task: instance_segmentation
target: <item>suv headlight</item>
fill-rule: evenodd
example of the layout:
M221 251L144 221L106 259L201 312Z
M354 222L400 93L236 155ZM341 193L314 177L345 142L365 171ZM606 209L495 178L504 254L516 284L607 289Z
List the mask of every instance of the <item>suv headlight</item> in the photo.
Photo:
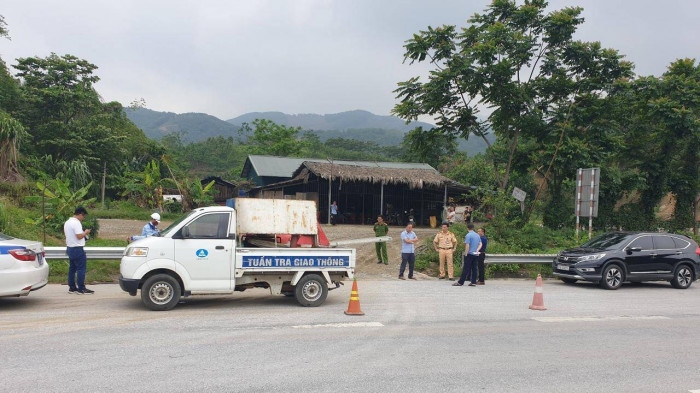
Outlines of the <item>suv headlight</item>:
M129 247L126 252L126 256L135 257L146 257L148 253L148 247Z
M602 254L597 254L582 256L578 258L578 262L584 262L593 261L601 259L607 255L604 253L600 253Z

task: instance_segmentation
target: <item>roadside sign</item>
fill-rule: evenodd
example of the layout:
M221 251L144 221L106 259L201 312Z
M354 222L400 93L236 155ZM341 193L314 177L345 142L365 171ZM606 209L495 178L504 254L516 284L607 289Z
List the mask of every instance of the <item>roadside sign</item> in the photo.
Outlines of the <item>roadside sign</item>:
M514 187L512 194L513 197L517 200L521 202L522 202L525 200L526 196L526 192L521 189Z

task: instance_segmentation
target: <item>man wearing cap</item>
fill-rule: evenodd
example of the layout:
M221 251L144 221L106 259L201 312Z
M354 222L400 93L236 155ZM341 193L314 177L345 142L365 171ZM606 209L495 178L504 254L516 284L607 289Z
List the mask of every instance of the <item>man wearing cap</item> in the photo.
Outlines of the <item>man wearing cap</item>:
M159 229L156 227L159 223L161 218L158 212L151 214L151 221L146 224L143 228L140 236L131 236L126 240L129 242L145 238L151 236L160 236Z
M436 234L433 241L433 247L438 252L439 258L439 279L445 279L445 264L447 267L448 277L450 281L454 281L454 275L453 254L457 246L457 239L453 232L449 231L449 222L443 222L442 224L441 231Z
M87 210L84 207L80 206L74 210L74 215L64 223L64 232L66 240L66 252L69 259L68 280L69 290L68 294L93 294L93 291L85 287L86 264L87 262L86 254L84 250L85 240L89 238L90 229L83 230L82 226L82 222L87 214Z

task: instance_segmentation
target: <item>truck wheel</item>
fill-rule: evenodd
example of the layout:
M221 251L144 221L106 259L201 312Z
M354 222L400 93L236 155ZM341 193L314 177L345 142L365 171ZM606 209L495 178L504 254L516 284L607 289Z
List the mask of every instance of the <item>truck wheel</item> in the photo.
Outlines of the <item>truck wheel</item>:
M297 284L295 288L295 295L297 300L301 306L310 307L316 307L321 305L326 299L328 292L327 284L324 278L316 274L310 274L302 277Z
M164 311L172 309L179 302L181 291L180 283L173 277L167 274L158 274L148 278L144 283L141 290L141 294L142 302L150 309L154 311Z

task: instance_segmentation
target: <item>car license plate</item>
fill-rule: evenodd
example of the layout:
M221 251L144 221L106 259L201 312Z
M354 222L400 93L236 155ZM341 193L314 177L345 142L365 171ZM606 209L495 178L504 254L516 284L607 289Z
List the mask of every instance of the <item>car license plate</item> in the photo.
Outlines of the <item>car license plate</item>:
M568 271L570 270L568 265L558 264L557 267L558 270Z

